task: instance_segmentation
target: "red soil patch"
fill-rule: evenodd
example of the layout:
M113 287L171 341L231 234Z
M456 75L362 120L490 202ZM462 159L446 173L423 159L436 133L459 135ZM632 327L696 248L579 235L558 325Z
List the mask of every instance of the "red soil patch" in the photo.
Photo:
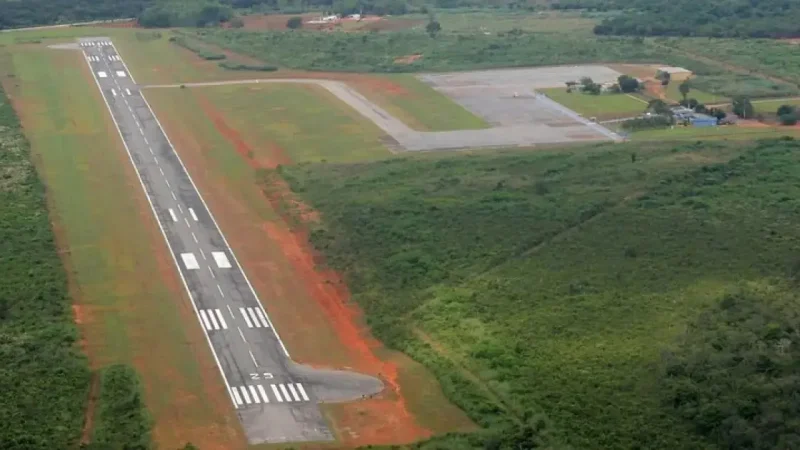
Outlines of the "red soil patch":
M374 93L378 95L399 96L404 96L411 95L404 87L388 79L375 77L363 76L358 77L354 77L349 80L360 89L362 89L370 93Z
M211 119L214 124L216 129L231 143L239 154L254 168L274 168L281 164L291 163L291 159L286 154L279 146L273 143L265 143L265 149L253 149L242 137L236 130L227 124L224 117L208 99L201 92L196 92L196 97L206 115Z
M378 376L385 382L386 391L369 400L341 405L335 408L339 412L334 419L340 438L349 445L358 446L373 444L389 444L408 443L431 436L430 431L418 425L406 406L398 379L398 367L394 364L380 360L375 353L383 345L369 335L369 331L360 325L362 313L358 307L349 302L349 292L338 274L333 271L321 269L317 264L319 257L308 245L308 236L306 232L289 230L285 225L269 222L264 224L264 230L272 241L278 244L305 286L327 315L340 340L350 351L351 370Z
M755 120L749 120L739 119L736 123L736 127L749 128L772 128L772 125Z

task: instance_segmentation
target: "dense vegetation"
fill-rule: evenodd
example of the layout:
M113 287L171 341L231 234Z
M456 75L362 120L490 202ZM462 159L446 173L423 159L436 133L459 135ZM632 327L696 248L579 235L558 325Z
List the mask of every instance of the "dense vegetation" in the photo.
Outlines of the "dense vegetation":
M762 286L745 286L723 296L718 305L700 316L683 338L677 351L666 354L664 359L665 385L665 401L682 417L692 424L700 434L711 436L722 448L751 449L800 448L800 403L797 398L800 388L800 299L794 291L797 286L767 283Z
M285 32L253 32L234 30L204 29L194 32L198 38L262 60L268 63L296 69L380 72L406 72L436 70L458 70L490 67L547 65L599 61L662 61L664 50L647 45L640 40L621 38L597 38L578 36L512 32L489 35L456 35L443 33L434 39L421 32L371 33L323 33L303 31ZM411 63L398 63L394 61L414 54L422 54L420 58Z
M221 60L226 58L226 55L222 53L209 50L203 46L197 45L194 41L179 35L170 37L169 41L177 45L187 49L193 52L201 58L207 60Z
M30 161L29 146L21 131L20 124L5 94L0 88L0 206L0 326L0 424L0 448L8 450L44 450L74 448L80 436L89 388L89 371L86 359L77 348L78 333L74 324L67 289L66 276L56 248L46 207L45 190Z
M699 2L692 0L674 0L670 1L646 0L565 0L558 3L559 8L592 8L606 10L626 10L626 13L612 15L595 28L596 34L647 35L735 37L760 37L783 38L800 36L800 3L781 0L726 0L714 2Z
M66 23L117 18L129 18L136 17L152 0L4 0L0 0L0 29L26 27L59 23Z
M233 8L228 5L222 4L215 0L164 0L155 3L143 11L137 20L141 26L161 28L172 27L199 27L219 25L230 20L234 17Z
M313 226L311 240L332 266L345 274L354 299L365 309L370 326L387 343L406 352L435 371L447 395L487 429L507 431L534 418L547 426L546 440L554 448L730 448L720 433L732 420L764 434L764 442L773 442L797 423L798 413L779 399L778 387L747 367L752 359L775 358L773 381L794 382L800 375L796 361L782 365L777 349L764 349L745 357L746 364L707 395L671 402L682 383L681 363L690 377L707 369L721 376L712 365L701 367L693 355L703 354L707 337L731 325L701 326L708 316L718 325L732 322L719 308L720 300L743 283L770 294L746 297L770 323L746 325L796 345L796 314L776 322L766 299L795 299L789 292L797 274L800 233L794 225L800 218L800 144L789 141L768 141L756 144L714 144L605 146L554 153L488 153L398 158L360 165L311 164L280 169L295 191L322 213L322 222ZM765 394L770 408L757 415L723 405L745 405L756 391ZM705 426L699 426L691 402L714 409L715 395L720 392L718 414L705 417ZM722 345L720 355L748 352L745 339ZM777 410L785 427L774 425ZM734 389L754 381L752 390Z
M131 367L124 365L113 365L102 370L100 376L100 387L92 439L92 448L98 450L102 448L132 450L148 450L153 446L150 437L150 420L145 406L137 373Z

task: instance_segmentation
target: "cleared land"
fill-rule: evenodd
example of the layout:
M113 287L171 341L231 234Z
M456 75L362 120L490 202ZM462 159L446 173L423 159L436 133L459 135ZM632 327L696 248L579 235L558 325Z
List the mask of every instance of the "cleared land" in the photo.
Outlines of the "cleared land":
M104 113L102 101L80 53L28 47L13 53L15 107L19 111L41 173L46 183L59 246L69 273L71 291L75 300L75 314L90 362L96 368L115 363L129 363L141 374L146 404L154 419L153 441L166 448L179 448L189 441L211 448L244 448L244 438L229 405L228 397L177 277L137 181L111 121Z
M550 425L547 436L552 447L602 448L715 448L672 411L662 389L662 355L672 350L686 329L741 282L764 287L774 277L789 282L798 236L795 197L800 152L793 142L772 142L748 147L733 144L618 146L549 153L486 153L441 157L406 157L371 164L288 167L282 171L293 187L323 215L311 238L333 267L343 271L356 299L366 310L374 331L382 338L430 366L441 377L447 394L485 426L503 428L502 422L540 414Z
M553 88L540 91L552 99L565 106L581 114L586 117L595 117L600 121L605 120L629 117L641 114L647 107L647 102L625 94L610 94L592 95L579 92L568 93L565 88Z
M301 127L316 125L303 117L305 113L322 114L337 106L317 101L281 106L286 117L298 118L296 122L283 121L281 127L270 132L264 129L261 115L253 113L249 106L265 109L265 101L279 101L274 106L281 105L282 94L304 86L259 86L263 92L248 91L248 86L153 90L147 95L170 137L217 218L233 249L244 266L293 356L298 362L327 367L346 368L380 376L387 384L388 390L376 398L356 403L326 406L333 430L345 445L402 443L449 431L472 429L473 425L461 412L446 400L431 374L403 355L385 350L371 338L361 319L361 312L347 301L350 295L336 273L318 268L313 250L307 247L305 234L292 228L293 221L283 215L288 209L303 208L288 196L282 183L264 181L260 176L262 169L303 161L303 158L354 161L355 155L324 144L331 134ZM345 134L351 145L364 137L359 135L365 127L349 125ZM308 131L306 146L315 143L311 148L300 148L292 136L303 129ZM301 95L318 96L312 89ZM244 107L233 109L225 101ZM378 157L376 153L359 157ZM429 411L440 412L433 417Z
M488 128L488 124L482 119L471 113L446 96L436 91L412 75L390 75L379 77L360 77L349 82L361 93L413 129L419 131L439 131Z

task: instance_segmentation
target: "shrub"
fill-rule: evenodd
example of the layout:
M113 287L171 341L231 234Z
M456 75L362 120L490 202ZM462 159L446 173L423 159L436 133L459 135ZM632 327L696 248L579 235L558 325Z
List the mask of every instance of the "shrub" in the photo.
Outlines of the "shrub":
M780 120L783 125L789 126L793 126L797 124L798 122L798 113L796 111L786 114L780 116Z
M625 121L621 124L622 128L629 131L633 131L649 129L665 128L673 125L672 118L664 115L654 115L652 116L632 119Z
M256 65L240 63L226 61L218 64L219 66L225 69L231 70L248 71L266 71L266 72L279 70L276 66L268 65Z
M98 399L95 426L92 438L92 443L109 445L128 450L146 450L152 447L150 432L151 422L145 406L138 377L135 370L130 366L119 364L103 369L100 376L100 387Z
M290 29L298 29L302 28L303 24L303 22L302 17L298 16L293 16L287 20L286 27Z

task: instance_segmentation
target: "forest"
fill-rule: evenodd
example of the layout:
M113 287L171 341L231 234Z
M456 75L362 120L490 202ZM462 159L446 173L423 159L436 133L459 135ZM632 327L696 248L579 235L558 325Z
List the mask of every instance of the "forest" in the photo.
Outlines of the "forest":
M675 36L693 36L755 38L788 38L800 36L800 3L781 0L728 0L712 2L699 2L691 0L676 0L667 2L652 0L565 0L553 6L564 9L579 8L625 11L621 14L614 14L595 27L595 34L606 35Z

